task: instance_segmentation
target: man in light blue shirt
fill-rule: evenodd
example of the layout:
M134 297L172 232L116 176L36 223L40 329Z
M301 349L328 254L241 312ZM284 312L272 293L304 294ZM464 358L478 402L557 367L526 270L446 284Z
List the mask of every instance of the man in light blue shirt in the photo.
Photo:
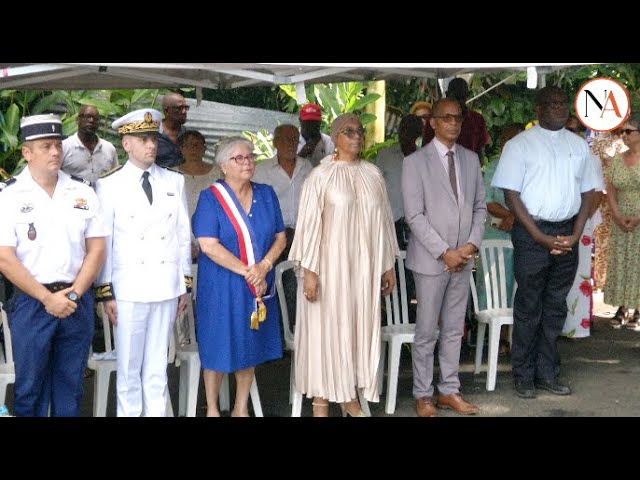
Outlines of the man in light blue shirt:
M567 313L566 298L574 279L578 264L578 249L574 248L582 233L588 214L594 191L600 184L587 142L563 128L569 114L567 95L557 87L550 86L542 89L536 94L535 107L539 123L506 143L491 186L503 188L508 207L515 215L512 237L514 248L514 272L518 287L514 302L514 324L512 350L512 368L517 395L523 398L536 398L536 388L546 390L557 395L570 395L571 389L559 382L560 360L557 344Z

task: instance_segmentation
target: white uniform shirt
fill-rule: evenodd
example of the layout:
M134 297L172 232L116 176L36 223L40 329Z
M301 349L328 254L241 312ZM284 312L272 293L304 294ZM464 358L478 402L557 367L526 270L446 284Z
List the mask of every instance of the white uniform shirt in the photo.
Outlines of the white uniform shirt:
M97 181L96 192L103 208L105 221L111 238L107 239L106 258L105 264L96 281L97 285L112 284L116 299L135 302L158 302L175 298L186 292L184 276L191 276L191 253L190 228L183 174L152 164L149 170L154 202L150 204L142 188L142 170L128 161L123 167Z
M86 254L85 238L103 237L107 235L107 229L103 223L101 208L97 197L92 188L80 182L72 180L68 174L61 172L52 198L33 179L27 166L16 178L16 182L6 187L0 194L0 246L16 247L16 256L37 281L44 284L56 282L73 283L80 269Z
M275 190L281 209L285 226L289 228L295 228L302 185L313 168L309 160L297 156L292 178L291 178L279 164L276 156L266 160L257 165L252 181L271 185Z
M578 213L581 203L581 194L593 189L602 190L602 176L596 171L594 159L586 141L577 135L565 129L556 131L548 130L537 125L517 135L506 143L493 178L492 186L519 192L523 203L534 220L558 222L570 219Z
M89 181L94 185L101 174L114 168L119 164L116 150L113 144L105 140L100 138L93 152L91 152L82 144L77 133L63 140L63 159L62 170L68 174L77 176Z
M319 141L311 156L307 158L310 162L313 167L317 166L323 158L334 153L335 147L331 139L331 137L321 132L321 141ZM297 152L299 153L306 143L306 141L300 133L298 149Z

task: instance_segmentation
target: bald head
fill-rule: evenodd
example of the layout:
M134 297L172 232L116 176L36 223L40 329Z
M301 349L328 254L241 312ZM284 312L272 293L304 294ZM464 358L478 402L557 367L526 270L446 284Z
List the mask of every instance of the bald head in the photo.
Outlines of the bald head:
M168 107L185 104L185 100L183 96L177 93L169 93L164 96L162 102L162 107L164 111Z

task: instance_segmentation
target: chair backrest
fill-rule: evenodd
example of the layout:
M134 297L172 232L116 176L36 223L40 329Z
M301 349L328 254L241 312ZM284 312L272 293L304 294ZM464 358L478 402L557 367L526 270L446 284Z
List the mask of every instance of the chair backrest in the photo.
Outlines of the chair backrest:
M513 246L511 240L488 239L483 241L480 247L479 255L482 266L482 270L484 277L484 289L485 287L487 309L510 308L513 304L513 297L515 294L516 286L514 282L513 292L510 299L507 295L506 272L505 263L505 250L509 249L513 250ZM470 275L470 282L475 314L479 312L478 298L476 284L473 275Z
M395 263L396 275L398 280L390 296L385 297L386 321L386 325L409 324L408 307L409 303L407 291L405 267L406 251L402 250Z
M195 304L196 300L195 295L196 290L198 269L197 264L193 264L191 265L193 279L192 296L193 299L188 303L186 313L188 317L189 338L192 344L196 344L195 315Z
M103 331L104 340L105 352L110 352L113 350L112 337L112 326L107 314L106 314L104 310L104 306L103 302L96 302L96 312L98 316L102 321Z
M14 364L13 358L11 333L9 327L8 319L6 313L3 308L3 305L0 301L0 308L1 322L3 330L4 338L4 363L9 364Z
M293 350L294 340L294 335L289 321L286 297L283 282L283 273L287 270L294 268L294 263L288 260L281 262L276 266L276 287L279 300L282 325L283 327L283 332L286 346L288 350Z

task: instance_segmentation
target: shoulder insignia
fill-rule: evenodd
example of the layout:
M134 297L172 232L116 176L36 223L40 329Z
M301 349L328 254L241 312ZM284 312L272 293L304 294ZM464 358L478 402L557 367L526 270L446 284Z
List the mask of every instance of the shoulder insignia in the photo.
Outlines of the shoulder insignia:
M99 178L104 178L114 173L123 167L123 165L118 165L118 166L114 168L99 175Z
M158 165L159 167L169 171L177 173L181 175L184 175L183 172L182 172L171 167L166 166Z
M11 177L6 180L7 181L1 182L0 183L0 192L4 190L4 188L5 188L15 183L16 183L17 179L15 177Z
M70 175L71 179L78 182L82 183L88 186L91 186L91 182L80 177L75 175Z

